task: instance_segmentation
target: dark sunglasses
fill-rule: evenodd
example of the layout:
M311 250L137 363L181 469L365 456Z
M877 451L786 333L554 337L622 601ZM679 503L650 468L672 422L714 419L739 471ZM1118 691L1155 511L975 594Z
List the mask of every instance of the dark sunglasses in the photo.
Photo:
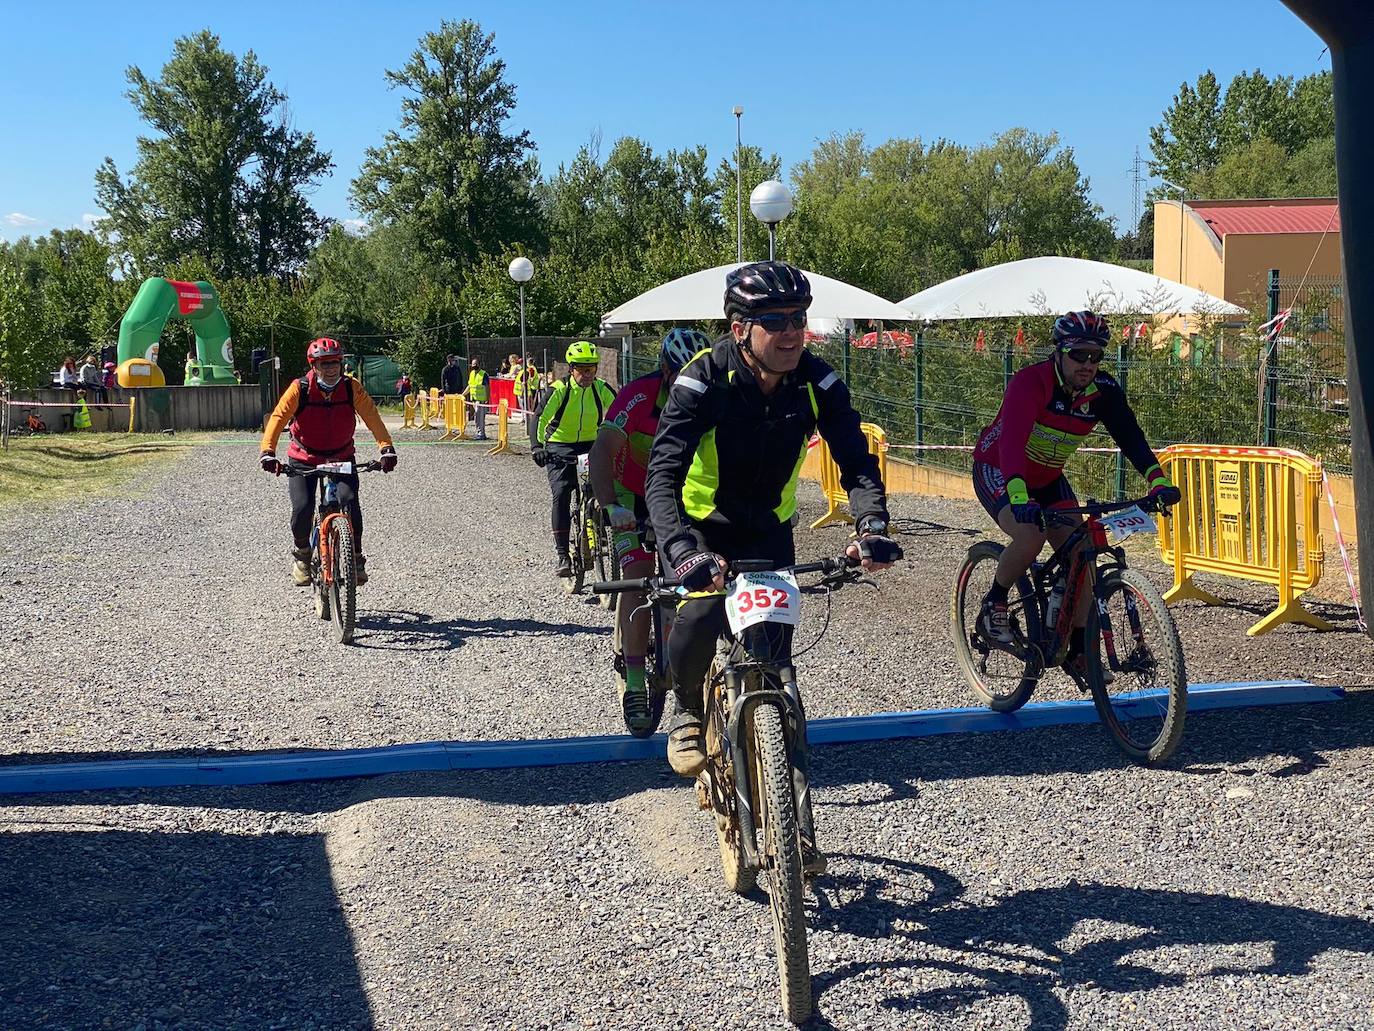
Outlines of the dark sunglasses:
M1100 350L1087 348L1068 349L1066 353L1075 363L1097 365L1104 360L1105 352Z
M768 333L778 333L789 329L803 329L807 324L807 311L801 311L792 313L766 313L747 320L762 327Z

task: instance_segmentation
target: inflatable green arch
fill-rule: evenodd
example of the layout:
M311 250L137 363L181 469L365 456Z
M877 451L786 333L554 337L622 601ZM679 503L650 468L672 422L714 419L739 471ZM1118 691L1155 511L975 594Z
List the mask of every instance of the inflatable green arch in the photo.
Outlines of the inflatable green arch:
M191 323L196 337L196 361L188 360L186 386L235 384L230 328L213 285L205 281L190 282L151 277L143 283L121 322L118 343L117 382L124 387L162 387L167 383L158 363L159 338L168 319L175 317Z

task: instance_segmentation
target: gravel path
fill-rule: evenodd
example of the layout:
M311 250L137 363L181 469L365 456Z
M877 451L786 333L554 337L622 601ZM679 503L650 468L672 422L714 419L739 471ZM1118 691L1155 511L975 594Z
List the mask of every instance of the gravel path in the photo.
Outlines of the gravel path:
M643 763L241 789L62 795L0 808L0 1027L605 1027L780 1027L766 899L733 897L721 885L711 824L661 763ZM1374 1027L1374 931L1368 861L1374 838L1374 691L1354 691L1344 703L1196 715L1169 769L1126 767L1097 726L817 749L813 762L820 838L833 860L810 902L810 943L821 1025L846 1028ZM173 463L142 497L0 520L10 551L0 625L2 762L85 754L121 755L615 732L611 687L578 671L604 668L608 621L597 607L565 597L547 574L546 487L527 459L489 459L464 446L403 449L403 476L366 481L370 570L359 648L339 648L286 580L284 489L251 471L252 446L203 446ZM970 703L954 671L944 625L949 576L984 519L972 504L897 498L910 563L884 578L884 591L840 594L829 634L801 666L812 716ZM1256 641L1243 636L1253 612L1188 605L1178 611L1193 680L1294 676L1338 684L1367 678L1372 651L1344 609L1323 607L1345 630L1328 636L1287 627ZM838 551L843 531L800 532L804 554ZM1226 583L1224 593L1254 608L1266 595Z
M397 476L367 476L363 490L370 583L361 590L358 647L340 648L310 607L308 593L289 585L286 482L255 473L252 444L198 446L168 466L140 497L56 510L36 521L17 511L0 517L0 534L14 543L4 591L20 603L0 608L0 655L8 672L0 697L0 763L44 754L250 751L285 748L363 746L416 740L518 738L613 733L621 729L608 663L610 619L589 597L568 598L550 573L547 481L526 457L486 456L477 445L409 446ZM910 559L884 576L881 592L853 588L836 597L829 632L800 665L809 713L813 717L973 704L954 663L947 612L950 579L969 544L986 532L987 517L972 503L904 496L894 499L894 516ZM1269 592L1227 582L1219 589L1248 607L1211 609L1192 602L1177 610L1193 682L1298 677L1339 684L1364 679L1374 664L1374 643L1353 631L1353 611L1319 602L1317 607L1342 627L1335 635L1286 626L1258 640L1244 636ZM797 534L802 559L842 551L845 528ZM1037 697L1077 697L1076 689L1056 672ZM808 641L823 623L823 602L814 600L799 639ZM819 515L819 492L808 483L802 517ZM1166 585L1167 571L1152 557L1147 566Z

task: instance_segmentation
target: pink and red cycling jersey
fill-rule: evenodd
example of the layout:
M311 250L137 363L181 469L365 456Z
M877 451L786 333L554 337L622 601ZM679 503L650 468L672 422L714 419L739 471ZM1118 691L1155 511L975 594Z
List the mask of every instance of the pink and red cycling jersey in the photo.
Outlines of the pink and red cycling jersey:
M658 426L659 417L667 398L662 371L656 371L632 381L620 390L604 417L603 426L615 426L627 436L627 446L621 450L615 471L616 486L643 498L649 455Z
M1007 484L1018 478L1031 490L1049 486L1062 475L1063 468L1100 420L1127 458L1148 480L1159 464L1118 382L1103 370L1081 393L1075 393L1061 378L1054 358L1022 368L1011 378L995 421L983 430L975 450L975 461L997 467Z

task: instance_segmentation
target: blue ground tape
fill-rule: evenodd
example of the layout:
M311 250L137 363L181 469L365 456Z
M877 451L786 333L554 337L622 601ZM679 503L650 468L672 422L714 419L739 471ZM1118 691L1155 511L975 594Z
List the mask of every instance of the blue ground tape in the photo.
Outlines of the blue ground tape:
M535 767L662 758L664 748L663 735L645 741L622 735L522 741L420 743L353 750L271 753L212 759L138 759L0 767L0 795L185 786L243 786L400 773ZM998 714L982 708L934 710L814 720L808 727L812 744L837 744L950 734L1009 731L1057 725L1095 722L1097 718L1090 700L1033 703L1012 714ZM1321 687L1302 681L1191 685L1189 693L1189 712L1279 704L1332 702L1345 696L1340 687Z

